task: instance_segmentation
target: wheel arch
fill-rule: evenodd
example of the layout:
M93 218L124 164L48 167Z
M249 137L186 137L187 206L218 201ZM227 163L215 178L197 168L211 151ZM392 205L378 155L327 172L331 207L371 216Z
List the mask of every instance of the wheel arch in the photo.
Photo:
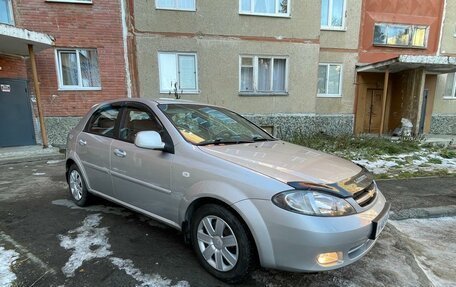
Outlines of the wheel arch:
M221 206L232 212L241 223L247 232L248 236L252 243L254 247L255 260L259 260L258 248L257 243L248 224L237 210L227 203L219 199L211 197L200 197L202 198L195 199L188 207L185 213L184 220L181 225L184 238L186 244L191 244L190 231L190 224L192 217L197 209L204 205L211 204L216 204Z

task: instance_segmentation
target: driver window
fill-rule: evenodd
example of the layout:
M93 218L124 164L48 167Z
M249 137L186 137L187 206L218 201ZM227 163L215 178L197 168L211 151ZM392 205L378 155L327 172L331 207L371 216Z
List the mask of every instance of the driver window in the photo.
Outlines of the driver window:
M154 116L149 113L138 108L128 107L126 110L126 117L120 130L120 139L129 142L134 143L135 138L137 133L141 131L155 131L159 133L163 130L162 126Z

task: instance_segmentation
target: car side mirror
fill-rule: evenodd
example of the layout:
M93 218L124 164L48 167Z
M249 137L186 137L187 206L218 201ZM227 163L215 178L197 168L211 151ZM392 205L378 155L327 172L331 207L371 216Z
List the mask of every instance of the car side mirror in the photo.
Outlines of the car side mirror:
M141 148L157 150L163 150L165 146L165 144L162 140L160 134L155 131L141 131L136 134L135 142L135 145Z

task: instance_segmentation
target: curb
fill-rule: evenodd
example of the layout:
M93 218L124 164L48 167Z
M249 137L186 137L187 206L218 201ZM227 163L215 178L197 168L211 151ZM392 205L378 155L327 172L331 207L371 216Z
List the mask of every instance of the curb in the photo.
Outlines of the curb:
M51 155L46 155L30 157L26 157L5 159L0 160L0 165L14 164L30 162L42 161L55 160L64 160L66 155L62 154L49 154Z
M417 219L431 218L444 217L449 217L456 216L456 205L450 205L446 206L435 207L423 208L415 208L405 209L397 211L390 211L390 219L393 220Z

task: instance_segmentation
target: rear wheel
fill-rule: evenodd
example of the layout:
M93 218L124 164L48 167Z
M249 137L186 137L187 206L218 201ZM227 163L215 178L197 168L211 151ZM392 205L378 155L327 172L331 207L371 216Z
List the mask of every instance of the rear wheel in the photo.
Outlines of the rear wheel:
M72 164L69 169L68 174L69 191L71 195L74 202L79 206L86 206L89 202L92 196L87 190L86 184L78 167L74 164Z
M239 219L229 210L219 205L213 204L209 204L201 207L197 210L191 222L191 231L192 245L202 266L211 274L221 280L230 283L238 283L246 278L254 266L254 248L246 229Z

